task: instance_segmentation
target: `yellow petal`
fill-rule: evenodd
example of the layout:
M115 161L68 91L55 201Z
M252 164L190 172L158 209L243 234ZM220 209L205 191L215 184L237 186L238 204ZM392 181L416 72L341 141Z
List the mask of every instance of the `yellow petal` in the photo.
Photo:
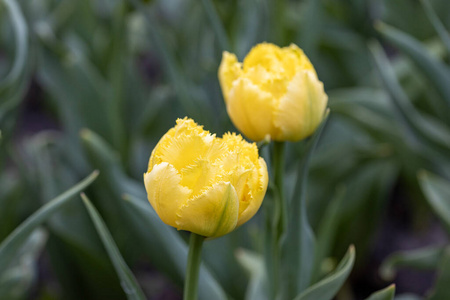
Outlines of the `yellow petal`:
M244 199L239 203L243 205L242 201L247 201L245 210L240 212L238 221L237 226L239 226L246 222L256 214L260 207L264 198L267 189L268 183L268 173L266 164L263 158L259 158L259 167L256 178L257 178L256 183L252 187L249 195L249 199Z
M289 47L283 48L286 52L289 52L297 57L296 61L293 65L295 67L295 71L296 71L290 78L294 77L296 73L302 70L306 70L311 71L317 76L316 72L312 64L309 59L305 54L302 49L300 49L297 45L293 44L292 43ZM293 62L290 58L290 56L286 56L284 59L284 64L287 65L292 65Z
M160 140L155 148L152 152L149 162L148 171L151 171L154 165L158 164L164 161L170 163L178 170L180 170L206 153L210 151L210 146L214 139L214 136L195 123L192 119L185 118L183 119L177 119L177 125L166 133Z
M238 62L237 57L233 54L224 50L221 63L219 68L218 75L222 91L224 96L225 102L227 101L228 95L232 87L234 81L240 76L242 72L241 63Z
M279 140L297 141L311 135L322 121L327 103L328 98L324 91L322 82L319 81L314 73L309 71L300 71L293 79L288 86L286 95L280 99L279 107L275 114L274 123L280 130L278 135L273 138Z
M178 218L176 223L179 230L187 230L206 237L218 237L230 232L235 229L237 222L239 205L237 195L233 186L228 182L219 182L207 190L202 194L196 197L189 199L185 204L181 206L177 214Z
M248 138L255 141L263 140L267 134L271 135L275 134L275 129L272 123L274 109L273 98L271 94L261 90L248 79L244 78L239 78L230 92L227 104L227 110L230 117L236 127Z
M168 225L176 227L176 212L182 203L185 203L191 192L189 188L180 185L181 177L173 166L163 161L162 163L158 164L153 167L152 171L144 174L144 181L149 201L162 221Z

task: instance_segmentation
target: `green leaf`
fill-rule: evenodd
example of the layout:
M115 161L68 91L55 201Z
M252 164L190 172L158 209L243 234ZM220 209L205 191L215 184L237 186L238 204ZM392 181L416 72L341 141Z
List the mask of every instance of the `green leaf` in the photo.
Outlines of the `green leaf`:
M10 86L18 80L23 73L27 66L26 65L28 54L28 28L25 20L23 15L17 2L13 0L5 0L1 1L5 4L10 16L10 18L13 24L13 28L15 36L15 58L11 69L4 80L0 82L0 96L4 91L4 90Z
M434 211L444 224L450 234L450 181L444 179L430 173L423 171L419 173L419 182L428 202Z
M337 293L342 286L349 275L352 269L355 259L355 250L353 246L350 246L348 251L335 270L325 278L319 282L310 287L302 293L293 300L331 300Z
M134 217L132 218L139 226L134 227L140 231L137 233L141 238L145 251L150 258L158 258L151 262L159 269L169 274L181 284L185 276L188 249L186 244L174 230L162 222L156 213L148 202L140 200L130 195L127 195L123 197L129 205L130 213ZM225 292L204 265L200 268L199 282L201 282L199 289L199 299L216 299L218 300L227 299Z
M236 251L236 257L241 266L249 273L250 277L250 281L248 285L246 293L245 300L268 300L267 279L266 269L264 263L264 258L258 254L241 248Z
M10 267L5 270L2 270L2 274L0 277L0 299L26 299L30 288L35 281L38 273L37 271L38 259L46 243L48 235L46 231L41 228L38 228L32 232L16 254Z
M0 79L0 124L3 129L10 128L5 123L9 122L14 123L16 118L15 114L10 113L12 110L17 107L28 87L29 82L27 79L30 72L30 65L28 62L30 56L29 37L27 24L19 5L15 0L4 0L0 2L0 8L5 5L11 22L14 36L15 47L14 51L15 55L11 68L4 78ZM4 136L8 136L8 130L3 132Z
M282 281L285 285L284 292L287 293L287 297L291 298L295 295L306 289L310 283L313 269L313 259L315 252L315 246L314 235L307 218L306 205L306 192L310 161L315 148L328 119L328 111L327 115L309 142L304 154L303 158L299 165L293 198L288 205L289 212L287 232L283 242L282 271L284 276Z
M450 74L443 63L440 62L429 54L422 44L411 36L386 24L380 22L376 25L376 29L390 42L402 51L407 54L429 79L429 83L434 86L447 104L447 106L450 106L450 85L447 83L450 82Z
M450 36L449 34L442 23L439 19L431 4L431 1L427 0L421 0L422 6L423 6L427 16L433 26L447 49L447 50L450 55Z
M323 261L330 253L332 249L333 244L337 236L337 232L341 214L341 210L340 209L342 205L345 205L346 196L346 192L344 187L340 187L336 192L334 197L324 214L323 218L321 222L317 233L317 237L316 250L314 258L314 266L313 271L312 282L316 282L319 278L320 274L321 265Z
M226 50L231 52L231 48L222 22L211 0L202 0L202 4L204 8L208 18L211 24L218 41L221 49L220 54L221 52Z
M370 295L366 300L392 300L394 299L395 291L395 285L393 284L386 288L376 292Z
M427 300L435 300L450 299L450 291L449 287L450 277L450 247L447 247L443 256L439 264L437 280L433 288L431 295Z
M390 255L384 261L380 267L380 274L383 279L387 281L395 279L396 270L401 267L405 267L422 270L432 270L436 268L441 258L443 251L443 246L432 246L414 250L406 251L399 251L394 253Z
M48 219L51 215L57 211L72 199L73 196L77 194L92 183L97 177L99 173L98 171L94 171L93 173L73 187L43 206L37 211L29 217L8 236L0 245L0 273L7 268L11 260L23 244L32 231L36 229L40 224Z
M148 25L147 27L155 49L159 55L164 67L163 69L166 73L173 86L180 104L190 116L194 118L199 115L199 112L203 110L196 99L190 96L189 87L187 80L187 76L184 76L181 71L175 55L173 49L169 47L169 45L165 38L161 33L163 32L160 27L159 23L155 21L156 17L153 13L149 11L147 7L143 4L141 0L131 0L132 4L137 10L145 15L145 19Z
M81 196L86 207L92 220L103 243L112 262L121 281L122 287L128 299L146 299L144 294L136 280L133 274L126 264L117 247L113 239L104 222L95 208L84 193L82 193Z
M391 96L394 105L398 112L405 127L405 131L409 136L409 142L412 148L418 149L421 151L428 151L427 155L435 159L445 158L450 152L450 132L448 128L432 119L424 117L415 109L402 89L390 64L380 45L373 41L369 46L371 51L378 71L382 80L383 84ZM434 148L432 153L429 148L424 149L422 144L419 144L419 140L425 142L429 146ZM438 156L438 158L433 157Z
M119 154L111 148L109 144L104 139L94 132L88 129L83 129L80 133L82 143L88 155L90 163L103 174L102 179L105 179L104 182L108 187L120 197L124 193L128 193L137 196L145 195L145 192L140 184L138 184L125 175L124 171L121 165Z

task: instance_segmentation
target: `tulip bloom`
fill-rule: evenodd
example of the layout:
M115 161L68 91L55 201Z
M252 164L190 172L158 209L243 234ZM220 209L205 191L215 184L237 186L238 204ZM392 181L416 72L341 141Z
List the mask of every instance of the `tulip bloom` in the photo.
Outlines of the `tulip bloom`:
M235 126L247 137L255 141L260 141L268 137L272 140L279 141L298 141L311 135L322 121L326 108L328 98L312 64L302 50L292 43L289 47L282 48L268 43L263 43L254 47L246 57L243 63L239 63L235 55L224 51L218 74L228 113Z
M248 143L239 135L228 133L219 138L205 130L191 119L177 119L176 126L168 131L160 140L151 155L147 171L144 175L145 186L149 201L163 222L180 230L185 230L207 237L217 237L230 232L250 219L260 207L266 191L268 182L268 175L265 161L259 157L256 145Z

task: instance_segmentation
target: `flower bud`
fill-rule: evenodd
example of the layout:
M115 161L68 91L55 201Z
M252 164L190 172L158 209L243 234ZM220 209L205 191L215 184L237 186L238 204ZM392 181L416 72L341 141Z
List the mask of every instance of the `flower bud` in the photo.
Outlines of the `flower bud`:
M192 119L177 119L176 126L168 131L160 140L151 155L147 171L144 175L145 186L149 201L163 222L180 230L186 230L207 237L218 237L230 232L247 221L259 210L266 191L268 182L268 175L265 161L259 157L256 145L248 143L239 135L227 133L222 138L218 138L196 124Z
M267 43L263 43L254 47L246 57L243 62L239 63L235 55L228 52L224 52L218 75L225 101L228 114L236 127L248 138L255 141L261 141L268 135L273 141L298 141L311 135L316 129L324 117L328 98L324 91L323 84L318 78L314 67L300 48L293 44L288 47L283 48Z

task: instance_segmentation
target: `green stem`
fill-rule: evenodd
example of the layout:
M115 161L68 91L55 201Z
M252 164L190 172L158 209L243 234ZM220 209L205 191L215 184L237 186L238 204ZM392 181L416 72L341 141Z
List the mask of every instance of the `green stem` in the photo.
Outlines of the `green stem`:
M198 282L198 278L200 266L201 258L201 251L203 242L205 237L198 235L194 233L191 233L189 244L189 249L188 258L184 288L184 293L183 300L197 300Z
M280 270L279 263L280 265L281 242L282 237L286 229L286 203L284 197L283 187L284 173L284 154L285 142L274 142L272 155L272 160L275 192L274 203L274 210L272 214L271 243L270 247L271 249L269 254L271 257L270 261L272 265L270 268L271 273L270 276L272 283L272 295L274 300L279 290L280 278Z

